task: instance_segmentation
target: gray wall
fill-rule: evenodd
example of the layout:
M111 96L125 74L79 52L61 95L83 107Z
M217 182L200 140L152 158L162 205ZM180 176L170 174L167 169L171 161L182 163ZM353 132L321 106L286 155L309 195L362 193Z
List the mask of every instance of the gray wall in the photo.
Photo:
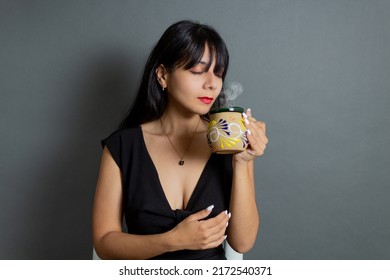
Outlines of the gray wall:
M90 221L92 202L101 150L100 140L114 130L130 101L147 54L165 28L179 19L193 19L213 25L225 39L231 52L231 66L227 81L240 81L246 90L236 103L244 107L251 107L256 117L267 122L270 142L265 156L256 162L257 197L262 217L261 229L254 249L245 255L245 259L390 259L390 124L390 1L380 0L268 0L128 1L4 1L0 2L0 223L0 259L89 259L91 255Z

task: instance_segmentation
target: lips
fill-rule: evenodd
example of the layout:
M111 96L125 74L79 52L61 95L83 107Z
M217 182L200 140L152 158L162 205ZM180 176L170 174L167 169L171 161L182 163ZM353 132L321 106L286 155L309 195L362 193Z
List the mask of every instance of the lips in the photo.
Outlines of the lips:
M198 99L205 104L209 104L212 103L212 102L214 99L210 97L199 97Z

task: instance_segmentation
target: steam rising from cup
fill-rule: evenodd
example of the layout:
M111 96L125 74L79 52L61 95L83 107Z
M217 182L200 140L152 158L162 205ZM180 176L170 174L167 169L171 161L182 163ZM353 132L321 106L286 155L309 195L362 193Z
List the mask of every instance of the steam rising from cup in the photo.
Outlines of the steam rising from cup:
M235 100L238 96L242 94L243 90L243 87L241 83L237 82L231 82L225 87L223 91L224 97L224 102L223 102L225 107L234 107L235 105Z

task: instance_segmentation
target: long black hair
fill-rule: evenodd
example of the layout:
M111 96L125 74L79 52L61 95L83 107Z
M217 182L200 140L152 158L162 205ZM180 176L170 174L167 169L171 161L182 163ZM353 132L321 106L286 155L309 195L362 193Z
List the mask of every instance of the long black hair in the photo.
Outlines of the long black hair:
M223 40L217 32L210 26L186 20L187 21L180 21L170 26L164 33L153 49L146 63L135 99L131 107L126 116L121 123L119 128L135 127L147 122L160 118L165 110L167 102L167 96L162 90L155 73L159 65L163 64L168 71L172 71L182 66L187 70L199 63L207 46L210 53L210 59L208 67L210 67L215 58L216 62L214 72L218 73L222 73L222 80L224 81L228 68L229 60L229 54L226 46ZM218 99L215 101L214 106L218 106L222 105L224 98L223 94L220 94Z

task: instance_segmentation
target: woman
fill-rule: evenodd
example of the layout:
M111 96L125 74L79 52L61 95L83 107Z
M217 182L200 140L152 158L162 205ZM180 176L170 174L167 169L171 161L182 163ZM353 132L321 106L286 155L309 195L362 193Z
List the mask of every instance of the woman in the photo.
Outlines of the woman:
M147 62L134 104L118 130L103 141L103 151L93 210L93 243L98 255L105 259L226 259L221 245L226 238L233 249L243 253L251 249L255 241L259 225L259 217L255 199L253 160L263 154L267 140L264 123L257 121L251 117L250 111L245 115L250 147L246 151L232 155L222 155L212 154L207 142L207 114L212 106L220 106L221 92L229 61L228 51L223 41L216 31L208 26L188 21L181 21L169 27L155 46ZM127 227L126 234L122 229L122 218L124 214Z

